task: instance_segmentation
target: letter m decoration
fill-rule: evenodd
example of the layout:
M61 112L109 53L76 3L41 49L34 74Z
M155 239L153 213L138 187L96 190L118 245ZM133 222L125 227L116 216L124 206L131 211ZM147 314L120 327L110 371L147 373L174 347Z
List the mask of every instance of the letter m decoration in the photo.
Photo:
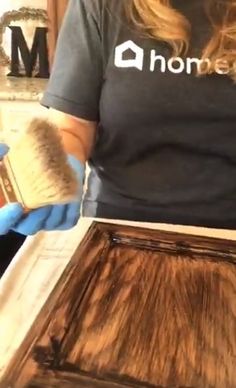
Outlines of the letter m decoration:
M28 47L24 36L21 27L15 26L9 26L12 32L11 51L11 70L8 76L20 77L23 76L32 77L37 64L39 64L39 70L35 77L42 78L49 78L49 65L47 43L47 33L48 29L45 27L36 27L35 33L31 50ZM25 70L25 74L21 74L20 69L21 65L20 62L20 55L21 53L21 57Z

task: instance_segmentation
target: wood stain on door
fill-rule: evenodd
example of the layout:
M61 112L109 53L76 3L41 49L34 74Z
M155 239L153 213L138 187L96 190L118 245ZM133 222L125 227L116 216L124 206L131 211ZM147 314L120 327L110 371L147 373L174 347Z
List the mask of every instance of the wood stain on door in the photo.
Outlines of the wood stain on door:
M110 388L120 387L199 388L236 388L236 243L230 241L199 237L128 227L94 223L76 252L54 291L36 320L24 343L17 353L4 378L1 387L17 387Z

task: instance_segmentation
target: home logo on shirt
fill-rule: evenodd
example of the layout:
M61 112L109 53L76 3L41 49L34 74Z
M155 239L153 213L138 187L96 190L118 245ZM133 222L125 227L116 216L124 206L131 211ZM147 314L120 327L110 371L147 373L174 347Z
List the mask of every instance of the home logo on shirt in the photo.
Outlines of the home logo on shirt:
M212 72L211 60L207 58L202 59L198 58L190 57L183 58L179 57L175 57L167 58L162 55L158 54L156 50L152 48L146 57L149 61L149 72L159 71L162 73L171 72L169 73L179 74L184 73L191 74L194 72L199 72L204 69L209 70L209 73L214 72L221 75L225 75L232 71L232 65L228 61L221 59L215 61L213 66L214 70ZM146 62L144 55L146 51L131 40L129 40L115 47L115 52L114 63L117 68L135 68L142 72L144 68L144 57ZM236 61L233 65L235 72L236 70Z
M134 42L130 40L116 47L115 54L115 66L119 68L136 68L139 70L143 70L144 56L144 50L134 43ZM125 53L126 53L130 52L134 55L134 58L130 59L125 59L124 57Z

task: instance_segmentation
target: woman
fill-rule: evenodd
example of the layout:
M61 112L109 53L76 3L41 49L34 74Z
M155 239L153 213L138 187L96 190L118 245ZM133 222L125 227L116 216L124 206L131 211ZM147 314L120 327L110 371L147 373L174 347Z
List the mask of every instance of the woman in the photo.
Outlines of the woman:
M166 0L71 0L65 18L59 39L53 71L42 104L50 108L49 117L60 127L67 153L74 156L74 168L81 173L85 161L89 160L91 172L83 204L84 216L155 222L186 224L229 229L236 227L236 114L234 97L236 91L234 81L236 66L236 5L234 0L174 0L170 2ZM64 207L50 207L38 210L21 221L21 212L18 206L5 207L0 213L3 234L11 228L23 234L32 234L42 229L71 228L79 217L79 201L77 211L70 211L70 218Z

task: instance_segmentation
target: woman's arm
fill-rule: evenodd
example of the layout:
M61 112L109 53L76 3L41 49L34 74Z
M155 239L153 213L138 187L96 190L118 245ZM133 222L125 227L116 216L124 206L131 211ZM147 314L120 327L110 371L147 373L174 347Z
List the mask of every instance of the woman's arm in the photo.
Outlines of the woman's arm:
M97 123L92 121L88 121L81 119L75 117L61 112L54 109L49 109L48 115L49 120L56 125L59 129L61 133L62 139L66 153L75 156L79 160L84 163L88 160L94 146L96 133Z

